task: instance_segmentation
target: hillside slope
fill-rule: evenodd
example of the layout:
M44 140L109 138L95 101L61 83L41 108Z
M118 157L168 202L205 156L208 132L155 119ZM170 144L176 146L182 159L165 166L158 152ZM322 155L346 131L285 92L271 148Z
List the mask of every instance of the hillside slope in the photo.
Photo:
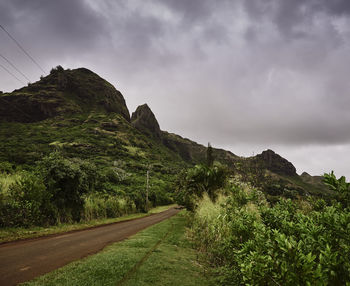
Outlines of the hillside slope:
M109 83L88 69L82 68L71 70L63 70L60 66L51 71L50 75L35 83L14 91L10 94L6 93L1 95L0 116L0 120L12 122L35 122L61 115L80 113L95 110L118 113L123 116L126 120L130 121L130 116L122 94Z
M26 168L31 168L46 155L56 150L68 157L77 157L90 160L101 169L117 174L119 179L112 179L112 189L128 193L143 191L145 186L145 172L151 170L152 195L154 203L162 203L162 192L172 193L171 185L176 175L182 168L206 161L206 147L188 139L160 129L157 119L147 104L139 106L131 117L122 94L109 83L91 71L84 68L67 70L57 67L46 77L37 82L12 92L0 95L0 162ZM264 179L268 174L269 182L268 187L261 184L272 195L283 195L285 190L294 191L301 195L309 193L319 194L324 191L322 184L304 176L298 176L292 164L271 150L266 151L254 157L246 158L240 157L228 151L214 148L214 155L217 161L227 166L233 173L240 174L248 180L253 176Z

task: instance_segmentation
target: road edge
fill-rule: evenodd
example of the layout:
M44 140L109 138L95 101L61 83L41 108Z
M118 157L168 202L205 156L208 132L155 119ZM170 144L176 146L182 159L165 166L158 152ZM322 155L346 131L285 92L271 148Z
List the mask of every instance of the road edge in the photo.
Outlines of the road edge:
M49 234L43 234L42 236L25 238L10 241L6 241L0 242L0 248L5 247L12 244L18 244L25 243L29 241L35 241L44 239L48 238L57 237L63 235L79 232L87 231L93 229L104 227L111 225L137 220L163 213L164 213L172 209L175 209L180 208L175 206L164 211L157 213L151 213L141 217L133 218L128 219L114 222L102 224L94 226L90 226L85 228L73 230L65 231L57 233Z

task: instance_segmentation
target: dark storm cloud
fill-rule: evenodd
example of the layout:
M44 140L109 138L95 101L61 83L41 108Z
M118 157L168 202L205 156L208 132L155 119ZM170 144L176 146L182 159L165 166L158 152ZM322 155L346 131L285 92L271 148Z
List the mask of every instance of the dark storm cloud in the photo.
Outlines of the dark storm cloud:
M48 0L36 0L32 1L17 0L13 1L7 1L7 7L4 3L0 13L1 19L9 29L17 29L25 35L26 29L20 24L24 22L30 27L35 28L33 32L38 32L33 36L34 40L42 39L42 42L47 41L49 35L51 34L50 40L57 38L65 41L73 45L77 42L81 43L90 40L95 40L100 34L104 32L103 27L102 19L92 11L89 8L83 1L76 1L62 0L58 1ZM3 15L12 15L11 19L4 20Z
M302 32L293 30L298 26L311 24L313 18L318 16L319 13L324 13L333 16L342 16L350 14L350 2L346 0L295 0L291 1L269 0L266 1L252 0L243 2L247 12L251 15L253 19L260 19L264 17L268 17L272 19L278 27L282 31L290 36L292 35L297 36L303 36Z
M202 23L211 18L214 12L215 15L215 7L222 7L226 1L216 2L209 0L196 0L190 1L182 0L176 1L178 0L170 0L162 1L160 0L159 3L167 6L175 13L179 14L182 18L183 22L189 24Z
M0 23L16 37L47 70L58 63L67 68L83 66L90 68L117 86L124 94L131 112L141 103L147 102L155 113L162 128L199 141L204 144L209 141L219 146L231 146L233 152L238 154L248 146L256 146L254 152L271 146L293 157L307 170L308 164L297 151L304 152L305 156L311 151L304 146L317 146L317 152L324 150L324 156L329 156L333 146L343 146L337 149L338 158L344 150L350 151L350 113L350 84L348 80L350 69L350 1L306 0L242 0L238 1L186 0L163 0L143 1L139 0L101 1L88 0L62 1L46 0L18 1L0 1ZM14 46L4 34L0 32L0 50L33 78L39 78L40 73ZM7 75L2 73L0 90L7 90L19 86ZM318 161L321 165L321 155L308 166L315 171Z
M102 18L91 10L83 1L71 1L67 0L57 1L33 0L35 1L14 0L16 1L8 1L1 4L0 17L2 25L21 42L21 44L30 51L34 51L35 58L40 58L43 63L45 58L58 57L63 58L68 54L81 53L98 45L101 34L106 32L104 23ZM9 54L17 52L10 49L17 49L11 41L7 41L3 38L5 47L0 47ZM43 64L47 70L52 67Z

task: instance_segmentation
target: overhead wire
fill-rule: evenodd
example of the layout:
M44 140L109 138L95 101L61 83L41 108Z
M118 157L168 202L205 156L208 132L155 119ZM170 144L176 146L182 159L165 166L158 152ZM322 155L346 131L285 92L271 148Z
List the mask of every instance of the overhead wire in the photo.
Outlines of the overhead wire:
M23 84L25 85L26 84L15 75L4 66L1 64L0 65L1 69L2 68L13 77Z
M35 65L44 73L46 73L45 71L38 63L19 43L0 23L0 28L9 36L24 53L24 54L28 56ZM0 56L2 58L9 64L18 72L25 78L30 82L30 79L22 72L9 60L4 56L1 53ZM26 84L21 80L8 69L0 63L0 67L17 80L23 84ZM12 107L16 109L23 114L28 118L32 118L25 112L20 108L17 107L16 104L11 104ZM0 97L0 99L8 104L10 103L2 97Z
M27 78L25 79L29 81L28 82L32 81L22 72L8 59L0 53L0 57L2 58L9 64L19 73L25 78Z
M46 74L45 70L41 67L35 59L29 54L15 38L0 24L0 28L12 39L21 50L25 53L38 68L45 74Z
M0 95L0 100L1 100L8 104L12 107L16 109L26 117L29 119L32 118L29 115L20 108L13 103L10 103L2 97ZM24 84L26 84L23 81L18 78L4 66L1 63L0 66L1 67L12 76L18 80L20 82ZM1 58L2 57L11 65L19 72L22 74L13 64L0 54ZM30 81L24 74L22 75Z

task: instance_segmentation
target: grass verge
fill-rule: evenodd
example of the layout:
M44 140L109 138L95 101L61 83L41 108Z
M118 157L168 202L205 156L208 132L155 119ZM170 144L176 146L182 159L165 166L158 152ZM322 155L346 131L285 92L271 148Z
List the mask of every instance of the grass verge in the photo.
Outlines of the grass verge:
M84 222L71 224L63 224L47 227L18 228L4 228L0 229L0 243L8 242L18 240L33 238L50 235L56 234L63 233L76 230L80 230L92 227L127 220L134 219L147 216L151 214L158 213L166 210L176 205L169 205L167 206L160 206L152 209L147 213L140 213L132 214L116 218L102 219L96 220L92 220L88 222Z
M126 240L122 242L113 244L107 247L101 252L76 262L71 263L66 266L38 278L30 282L22 284L27 286L46 285L72 285L76 286L85 285L125 285L129 286L144 285L161 286L174 285L193 286L198 285L205 286L210 284L206 276L205 277L201 268L196 262L196 253L190 246L185 237L185 229L186 219L183 212L167 220L146 229Z

